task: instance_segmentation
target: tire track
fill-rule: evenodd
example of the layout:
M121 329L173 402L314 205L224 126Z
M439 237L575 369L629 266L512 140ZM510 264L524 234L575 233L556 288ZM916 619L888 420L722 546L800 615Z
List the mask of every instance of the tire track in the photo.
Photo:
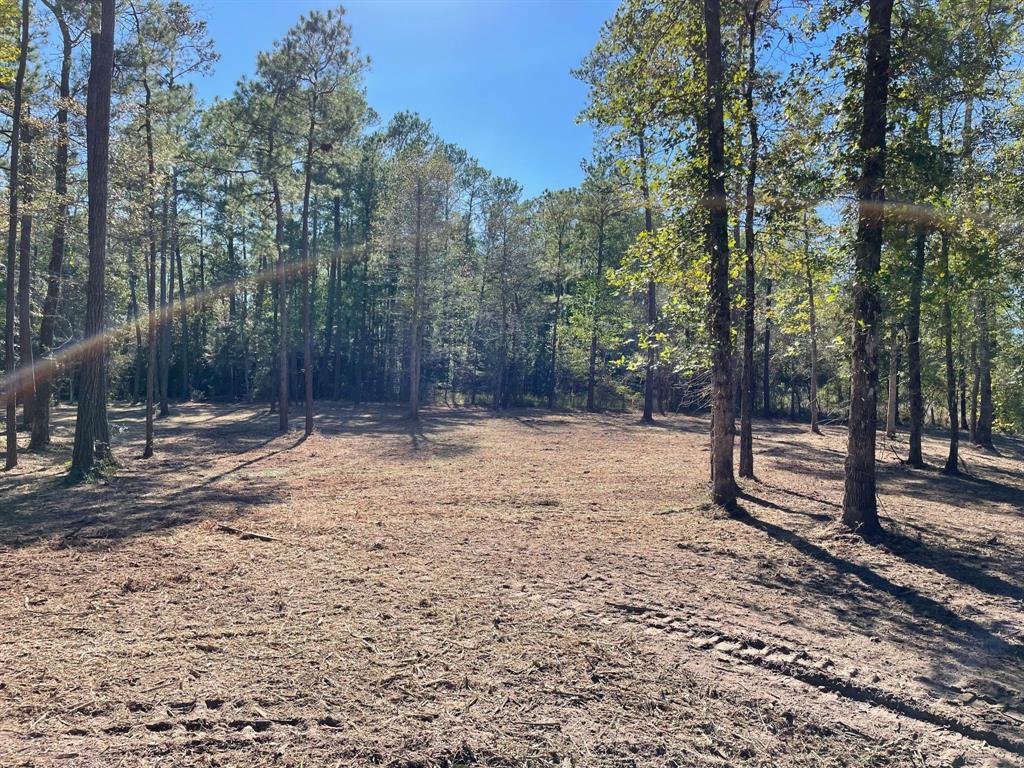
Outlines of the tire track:
M715 650L741 662L765 669L851 700L879 707L915 720L955 732L965 737L1014 754L1024 756L1024 740L938 712L914 701L876 687L838 678L826 672L827 664L814 666L798 661L807 654L779 645L771 645L760 639L731 634L709 624L650 606L609 602L608 606L628 616L631 620L668 633L686 633L698 641L692 645L699 650Z

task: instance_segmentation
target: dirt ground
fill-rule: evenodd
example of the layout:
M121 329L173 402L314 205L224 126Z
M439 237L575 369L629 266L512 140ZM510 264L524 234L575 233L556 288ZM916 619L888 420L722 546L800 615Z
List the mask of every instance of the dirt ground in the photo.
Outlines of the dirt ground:
M59 409L56 446L0 478L0 766L73 766L1014 766L1024 762L1024 444L1003 439L999 455L963 448L970 477L951 479L898 464L906 440L880 444L881 506L889 536L866 543L839 528L845 431L835 426L816 438L802 424L758 423L755 438L758 481L745 483L744 520L721 519L701 504L707 493L707 423L679 415L644 428L631 416L521 412L499 417L482 410L430 408L416 429L389 408L324 407L312 438L276 434L276 417L250 407L183 405L158 425L157 457L139 461L141 410L117 408L111 412L121 469L105 483L64 487L73 412ZM926 459L937 466L945 450L939 434L925 440Z

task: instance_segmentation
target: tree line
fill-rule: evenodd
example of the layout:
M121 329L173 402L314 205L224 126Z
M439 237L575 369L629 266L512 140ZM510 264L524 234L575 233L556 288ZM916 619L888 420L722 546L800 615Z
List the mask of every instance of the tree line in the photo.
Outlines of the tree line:
M400 113L384 123L372 109L362 79L368 64L341 9L303 16L223 99L201 104L191 83L217 64L215 45L193 7L176 0L132 0L115 8L105 0L0 0L8 211L3 359L8 468L18 462L17 430L28 430L31 451L49 444L53 399L78 403L72 474L82 477L110 456L105 404L112 398L144 403L146 457L157 449L157 423L177 400L267 401L287 432L292 409L301 409L306 435L314 429L317 399L403 402L414 419L423 403L641 409L645 422L668 410L711 410L713 499L729 507L737 497L732 450L739 421L739 475L754 477L754 415L849 425L845 518L852 527L877 528L874 481L877 428L909 427L908 464L922 467L921 437L928 423L950 434L945 472L960 472L959 435L991 448L993 432L1024 427L1024 341L1020 215L1022 203L1021 9L1012 3L981 6L961 0L817 2L793 8L770 0L624 0L575 74L589 91L580 119L594 126L595 145L579 186L527 198L516 180L496 177L416 114Z

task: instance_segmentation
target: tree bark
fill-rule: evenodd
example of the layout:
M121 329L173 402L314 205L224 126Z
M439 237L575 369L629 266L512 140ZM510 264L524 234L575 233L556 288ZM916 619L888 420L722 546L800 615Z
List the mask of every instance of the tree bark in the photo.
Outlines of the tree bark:
M336 304L338 297L341 244L341 199L339 195L334 195L332 201L332 253L330 258L327 291L327 309L324 320L323 339L323 347L320 354L320 366L321 396L324 396L325 382L327 381L328 361L331 357L335 344ZM340 378L332 373L331 398L337 399Z
M942 274L942 328L944 340L946 386L947 403L950 425L950 438L948 455L942 474L951 475L959 475L958 456L959 432L956 387L956 376L954 363L952 337L951 280L949 262L949 234L944 230L941 234L940 253L940 267Z
M877 511L875 460L878 384L877 330L879 311L879 291L877 283L883 238L884 214L884 188L887 109L893 0L869 0L867 27L866 69L864 81L864 113L859 145L863 166L858 186L858 218L854 275L853 330L848 450L845 466L845 490L843 504L843 522L849 527L867 534L880 530Z
M288 383L289 369L287 306L287 276L284 255L284 217L279 183L275 173L272 179L272 185L275 213L275 241L277 252L277 284L278 336L278 396L279 432L286 433L289 429L289 387ZM271 132L269 144L269 155L273 158L274 136Z
M19 386L23 407L23 416L26 426L31 426L34 409L35 387L35 368L33 358L31 311L31 276L33 215L31 209L34 192L34 173L32 149L33 133L29 125L23 122L20 128L22 134L23 154L21 159L22 197L20 209L21 223L19 258L18 293L20 367Z
M927 232L922 225L916 231L911 265L907 327L908 393L910 416L908 465L917 468L924 467L922 451L922 438L924 419L924 408L920 359L921 345L920 339L921 295L923 277L925 266L925 255Z
M68 159L69 155L68 106L70 99L70 76L72 63L73 43L68 25L64 20L62 0L58 0L51 8L61 33L62 45L61 69L56 117L57 128L54 171L55 213L51 245L51 254L47 270L47 287L42 309L39 333L39 346L40 360L38 366L30 448L41 449L50 443L50 432L49 428L52 381L56 373L56 366L50 357L54 339L55 324L66 245L66 229L68 214L67 189Z
M552 330L550 356L550 377L548 391L548 410L554 410L557 392L557 375L558 331L561 312L561 304L563 289L563 267L564 233L559 229L556 247L556 269L555 302L552 324Z
M992 356L991 347L989 303L984 285L979 293L977 321L978 327L979 401L979 412L975 430L977 445L990 449L993 449L992 432L993 404L992 400L991 369Z
M886 424L886 436L895 438L897 423L898 401L899 360L899 324L894 320L891 328L889 376L888 381L887 415Z
M409 398L408 417L414 420L419 419L421 364L423 294L423 261L425 257L423 226L423 209L424 185L422 177L417 177L416 187L416 213L413 272L414 292L410 331Z
M653 415L656 379L657 348L655 344L658 312L657 305L657 287L652 275L647 281L646 300L648 335L648 345L645 369L643 423L653 423ZM639 144L641 179L641 189L644 202L644 217L645 231L650 238L653 232L652 202L648 177L648 160L644 135L642 130L639 137ZM554 356L552 357L552 377L554 377ZM561 268L561 251L559 257L559 271Z
M725 191L726 167L724 145L724 84L720 0L704 0L704 22L706 34L707 160L707 202L709 213L706 241L710 259L710 298L708 313L712 344L712 405L711 450L712 502L727 508L735 507L737 492L733 468L733 456L735 429L732 393L732 353L727 206Z
M189 362L189 330L188 313L190 308L186 300L179 231L178 202L179 193L177 171L175 171L172 180L172 257L176 263L176 271L178 279L178 299L181 306L178 313L181 320L182 400L188 402L191 398L191 376Z
M772 417L772 412L770 378L771 348L771 320L773 283L771 277L765 277L765 325L763 343L762 388L762 414L766 417Z
M591 333L588 367L587 402L587 410L593 412L597 410L596 403L596 363L598 343L599 313L601 309L602 289L603 283L605 223L603 217L598 229L597 257L595 279L595 292L592 306Z
M146 222L147 248L146 272L147 276L147 365L146 388L145 437L142 458L151 458L154 452L154 414L157 380L157 330L159 322L156 305L156 270L157 246L155 227L156 217L156 175L154 141L152 122L152 93L144 59L143 63L142 80L145 95L143 116L147 156L147 174L145 181L147 215ZM140 21L136 18L137 29Z
M747 116L750 143L745 192L745 226L744 230L745 268L744 332L742 378L739 475L745 478L754 478L754 468L752 426L754 389L754 375L753 371L755 324L755 189L759 148L757 116L754 107L754 82L756 71L757 18L759 0L751 0L751 5L746 14L748 57L744 99Z
M818 422L819 409L818 404L818 386L817 379L818 361L817 338L817 326L815 302L815 290L813 274L813 269L810 258L810 236L806 209L803 214L804 222L804 261L806 276L809 306L810 358L810 366L809 405L811 413L811 431L815 434L822 434Z
M309 212L313 156L317 103L315 92L311 99L310 116L306 144L301 232L303 291L302 315L303 319L304 413L304 433L307 437L312 433L314 425L313 392L312 334L311 313L311 287L310 274L312 270L314 258L310 251Z
M165 183L162 202L160 248L159 300L160 308L159 341L159 416L163 418L169 415L169 399L168 387L169 381L170 325L171 318L168 308L167 258L168 236L168 219L169 215L168 200L168 191Z
M971 348L972 368L972 379L971 402L970 425L969 438L972 444L977 444L977 432L978 404L980 388L980 368L977 353L977 342L972 342Z
M113 71L115 9L113 0L100 0L100 30L92 32L86 120L87 156L89 273L87 277L85 331L87 346L83 355L80 390L70 476L78 481L94 469L96 462L110 457L109 434L106 407L106 373L104 321L111 84Z
M11 151L9 182L9 208L5 298L5 364L7 377L6 390L6 469L17 467L18 459L16 413L19 388L15 379L15 363L14 340L16 298L14 277L16 270L19 199L19 185L18 181L23 92L29 42L29 29L30 5L29 0L22 0L20 43L18 65L14 83L13 114L10 145Z
M127 319L134 327L136 346L135 348L131 397L131 401L134 405L140 400L142 387L144 345L143 344L140 317L140 307L138 299L138 273L135 252L130 242L127 249L127 263L129 279L129 307Z

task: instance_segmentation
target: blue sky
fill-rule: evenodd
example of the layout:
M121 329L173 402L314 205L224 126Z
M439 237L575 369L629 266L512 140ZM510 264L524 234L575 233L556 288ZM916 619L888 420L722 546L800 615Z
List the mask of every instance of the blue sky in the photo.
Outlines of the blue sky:
M596 41L602 22L615 12L614 0L490 0L355 0L344 3L356 45L373 60L366 78L368 102L385 119L406 108L428 118L442 137L465 148L493 173L518 179L529 196L580 182L579 161L591 153L591 128L574 122L585 101L586 88L569 74ZM221 57L214 74L197 83L200 97L229 96L239 76L253 72L257 51L268 49L306 10L338 5L314 0L194 0L198 13L206 18Z

